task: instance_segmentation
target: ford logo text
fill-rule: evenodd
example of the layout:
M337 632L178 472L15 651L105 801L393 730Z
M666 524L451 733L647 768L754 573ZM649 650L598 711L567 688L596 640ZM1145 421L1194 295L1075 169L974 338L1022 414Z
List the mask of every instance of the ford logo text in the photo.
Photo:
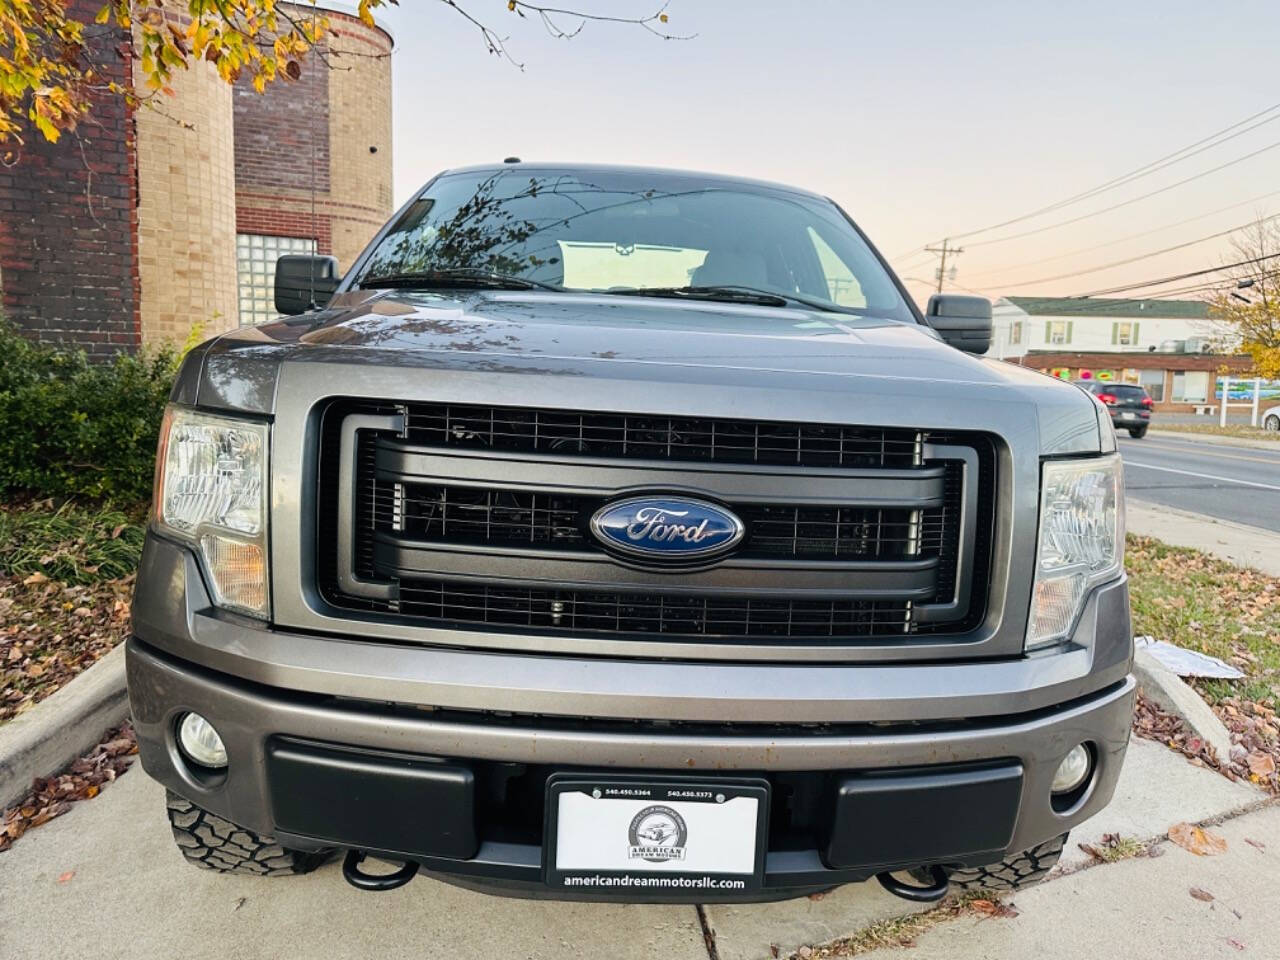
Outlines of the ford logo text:
M728 510L706 501L680 497L635 497L607 504L593 515L590 525L594 536L607 547L632 556L675 561L706 558L729 551L743 539L745 529L740 519Z

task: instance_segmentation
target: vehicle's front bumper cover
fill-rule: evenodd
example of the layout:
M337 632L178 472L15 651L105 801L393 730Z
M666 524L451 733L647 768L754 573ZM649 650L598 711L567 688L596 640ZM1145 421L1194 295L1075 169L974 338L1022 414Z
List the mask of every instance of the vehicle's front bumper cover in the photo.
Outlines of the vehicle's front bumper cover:
M500 821L511 811L492 801L494 778L576 772L680 775L705 783L718 777L758 777L774 783L775 797L800 782L814 800L807 845L770 836L763 889L744 893L663 892L658 899L772 899L863 879L883 870L929 863L981 865L1056 837L1101 809L1112 796L1127 744L1134 693L1125 580L1095 590L1068 645L1022 658L966 663L868 665L677 663L519 655L372 643L357 638L290 633L209 608L193 558L178 546L150 538L127 658L129 689L143 766L160 783L220 816L297 848L349 847L416 862L453 882L531 896L567 896L544 885L541 836ZM208 717L223 738L231 762L225 774L202 772L184 761L175 742L176 723L186 710ZM1079 742L1092 743L1097 769L1087 790L1066 810L1054 810L1048 786L1061 759ZM618 893L592 891L572 898L617 899ZM655 899L625 890L625 899Z

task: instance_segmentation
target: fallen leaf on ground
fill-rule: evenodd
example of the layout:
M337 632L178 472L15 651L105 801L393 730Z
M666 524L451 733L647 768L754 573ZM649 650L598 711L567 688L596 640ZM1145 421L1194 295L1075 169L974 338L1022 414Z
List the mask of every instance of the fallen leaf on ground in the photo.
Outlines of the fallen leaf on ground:
M66 871L57 877L57 883L64 884L70 881L75 876L75 871Z
M1192 887L1189 890L1190 895L1195 899L1206 902L1211 902L1215 899L1214 895L1200 888Z
M29 586L47 582L48 577L41 573L35 572L26 577L23 581L24 586Z
M1238 951L1242 951L1245 950L1245 945L1240 941L1234 938L1227 938L1227 942Z
M1264 851L1266 847L1264 843L1250 838L1244 838L1246 843L1254 847L1260 851Z
M1271 754L1258 751L1248 756L1248 765L1251 773L1259 777L1267 777L1276 772L1276 763Z
M123 726L109 731L99 745L58 774L35 781L31 792L14 806L0 812L0 854L26 832L68 811L74 801L89 799L97 795L104 784L112 782L132 765L137 749L132 725L126 722ZM71 871L59 878L58 882L65 882L75 871Z
M969 906L972 911L984 917L996 917L1013 918L1019 915L1018 910L1011 904L1007 904L997 901L978 899L970 902Z
M1206 856L1224 853L1228 847L1224 838L1195 825L1183 822L1176 824L1169 829L1168 834L1170 840L1179 846L1198 856Z

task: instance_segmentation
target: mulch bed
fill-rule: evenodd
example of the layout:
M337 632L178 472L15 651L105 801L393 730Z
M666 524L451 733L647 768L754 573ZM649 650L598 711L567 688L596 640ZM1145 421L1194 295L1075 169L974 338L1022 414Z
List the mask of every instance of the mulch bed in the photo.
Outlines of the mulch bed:
M105 655L128 635L133 576L86 585L70 585L48 579L38 572L19 577L0 575L0 724L14 717L53 693L73 677Z
M32 791L17 804L0 814L0 852L5 851L27 831L67 812L76 801L91 799L132 765L137 751L136 737L132 725L127 722L106 734L101 742L89 753L75 761L62 773L35 781Z

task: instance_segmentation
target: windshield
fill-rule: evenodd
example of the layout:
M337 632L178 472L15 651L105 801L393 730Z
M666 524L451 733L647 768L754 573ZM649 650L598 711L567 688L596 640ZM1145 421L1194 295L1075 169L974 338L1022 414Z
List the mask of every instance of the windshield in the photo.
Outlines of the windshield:
M532 170L515 166L504 170L444 175L408 207L361 268L356 284L375 287L385 278L450 271L477 271L580 291L615 293L653 288L654 292L686 288L738 287L793 297L820 307L911 322L915 319L888 274L855 229L832 203L788 191L675 174L629 171Z

